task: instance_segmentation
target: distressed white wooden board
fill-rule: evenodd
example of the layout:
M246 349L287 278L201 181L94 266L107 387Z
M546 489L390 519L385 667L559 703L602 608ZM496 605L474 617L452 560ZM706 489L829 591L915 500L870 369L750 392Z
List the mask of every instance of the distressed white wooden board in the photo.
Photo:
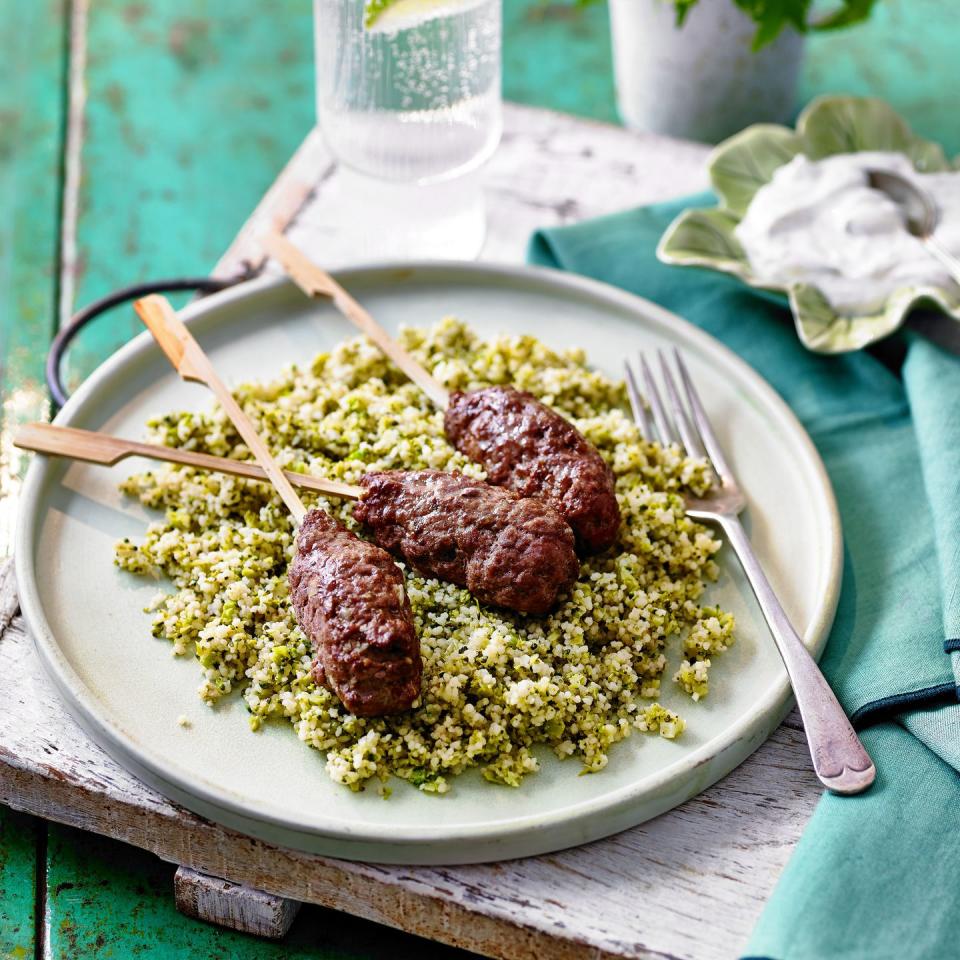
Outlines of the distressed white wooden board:
M298 901L274 895L250 886L239 884L180 866L174 874L174 896L177 909L185 915L221 926L270 939L281 939L289 930L302 904Z
M0 803L148 848L166 860L277 895L329 906L491 956L522 959L598 957L725 958L737 955L820 796L795 713L742 767L700 796L664 816L618 836L557 855L507 863L448 868L411 868L353 864L275 848L200 819L150 790L101 752L66 714L44 676L15 604L12 578L0 572ZM485 171L490 229L483 259L518 261L534 228L570 222L700 189L706 184L706 147L646 136L549 112L506 106L504 144ZM337 171L317 134L310 134L216 269L233 274L242 260L257 260L256 236L266 224L285 223L299 210L291 235L309 249L311 231L329 231L324 202L336 185Z
M708 185L705 161L709 147L653 135L632 134L619 128L548 111L505 104L503 142L482 173L488 216L487 237L480 259L514 263L523 260L529 236L539 227L565 224L700 190ZM309 135L221 260L216 273L230 276L240 261L256 262L260 254L256 239L266 228L288 220L298 204L302 204L288 232L292 240L306 247L325 251L324 264L329 267L368 260L365 251L331 243L337 232L336 213L340 176L318 130ZM332 246L337 249L337 256L328 255Z

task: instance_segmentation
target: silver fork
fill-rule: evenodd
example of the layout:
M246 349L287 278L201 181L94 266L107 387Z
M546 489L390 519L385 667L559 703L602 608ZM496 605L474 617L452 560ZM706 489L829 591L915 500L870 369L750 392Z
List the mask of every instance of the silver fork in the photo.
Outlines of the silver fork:
M707 458L717 480L709 494L702 498L686 497L686 511L689 516L718 524L738 557L774 639L789 676L804 725L815 771L823 785L836 794L854 794L865 790L874 782L876 770L839 702L787 616L761 566L739 517L747 503L706 415L687 368L678 350L673 354L686 400L685 404L663 352L658 354L667 401L664 405L652 373L641 352L638 363L644 390L639 389L638 379L629 361L624 362L629 399L638 427L645 438L667 444L678 443L690 457Z

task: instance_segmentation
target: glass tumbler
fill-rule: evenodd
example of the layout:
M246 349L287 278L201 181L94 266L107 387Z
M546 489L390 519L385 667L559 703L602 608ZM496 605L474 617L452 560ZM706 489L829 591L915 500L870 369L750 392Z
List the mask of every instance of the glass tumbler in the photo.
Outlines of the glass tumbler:
M501 135L501 0L372 0L315 0L317 119L326 142L342 168L336 205L337 229L351 235L351 246L368 259L395 257L473 258L480 252L485 232L485 213L477 169L495 150ZM378 6L386 8L375 17L368 11Z

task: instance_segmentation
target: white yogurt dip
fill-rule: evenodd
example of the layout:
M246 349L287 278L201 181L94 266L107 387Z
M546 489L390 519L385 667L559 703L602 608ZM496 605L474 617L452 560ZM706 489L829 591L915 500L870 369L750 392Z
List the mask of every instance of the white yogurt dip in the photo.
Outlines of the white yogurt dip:
M960 290L940 263L907 231L901 209L886 195L867 186L867 169L890 171L906 177L931 196L940 211L936 237L951 253L960 254L960 172L918 174L904 154L893 152L860 152L830 156L815 162L800 154L776 171L771 181L758 190L735 232L759 282L772 285L813 284L840 313L860 313L879 308L891 293L900 287L928 285L946 288L960 297Z

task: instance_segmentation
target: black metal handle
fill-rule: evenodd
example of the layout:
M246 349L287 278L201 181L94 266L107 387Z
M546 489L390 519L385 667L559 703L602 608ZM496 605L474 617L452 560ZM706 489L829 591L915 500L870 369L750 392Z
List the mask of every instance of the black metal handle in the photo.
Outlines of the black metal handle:
M69 345L81 330L97 317L115 307L153 293L165 293L191 291L207 294L219 291L252 278L255 274L254 268L247 266L242 273L230 278L196 277L178 278L146 282L122 288L98 300L74 314L69 323L61 329L53 339L46 361L45 378L54 404L61 408L70 396L62 381L61 368L63 357Z

